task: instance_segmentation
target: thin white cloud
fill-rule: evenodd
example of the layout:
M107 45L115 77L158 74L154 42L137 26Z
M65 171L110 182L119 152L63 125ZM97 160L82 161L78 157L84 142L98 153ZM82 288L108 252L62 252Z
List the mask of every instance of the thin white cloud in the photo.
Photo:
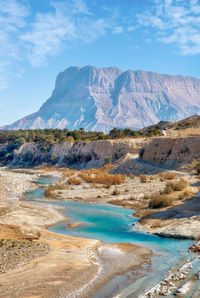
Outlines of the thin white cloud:
M171 43L176 45L179 49L179 53L183 55L191 55L200 54L200 8L199 1L195 0L190 0L186 1L180 0L153 0L154 4L151 11L147 11L137 16L138 22L140 26L145 26L155 28L157 36L157 40L164 43Z
M122 26L117 26L112 29L112 33L116 34L120 34L124 32L124 30Z
M191 55L200 54L200 0L152 0L152 6L147 10L136 16L138 20L130 21L131 11L129 16L124 17L118 7L102 7L102 14L97 11L95 2L91 2L86 0L56 0L48 1L51 7L47 7L46 12L33 14L27 0L1 0L0 11L0 89L5 88L7 84L7 79L12 71L12 67L15 67L15 77L20 77L22 74L21 70L23 61L28 60L32 66L40 66L46 63L49 57L56 55L72 46L78 42L91 43L103 36L108 32L112 34L124 34L126 37L140 27L150 27L154 29L157 41L167 44L175 44L178 48L180 53L184 55ZM153 36L151 33L151 38L153 41ZM86 3L89 3L89 8Z
M127 31L130 32L132 32L136 30L136 27L134 26L129 26L128 28L127 26Z
M12 69L15 65L15 71L21 75L20 63L28 59L32 66L40 66L46 63L49 57L55 55L71 46L77 41L86 43L90 43L102 36L109 30L112 32L112 28L116 25L116 20L115 11L111 16L111 11L107 12L107 18L97 16L95 11L90 11L86 4L86 0L54 0L50 1L50 9L43 13L39 13L33 14L27 0L1 0L0 9L0 85L0 89L5 88L7 79L12 73ZM32 22L27 18L30 14ZM17 63L19 67L16 68Z
M79 0L75 0L71 1L66 1L58 2L52 1L51 4L55 11L48 13L38 13L33 24L32 23L31 29L21 36L21 40L25 43L28 51L28 58L33 66L38 66L46 62L48 57L56 54L61 50L77 40L89 43L93 42L93 41L106 33L110 26L108 22L105 19L97 18L89 10L84 2Z
M26 25L25 19L29 14L29 6L18 2L15 0L1 0L0 9L0 88L1 90L6 88L8 84L8 79L10 67L11 67L13 62L20 59L20 45L16 41L21 33L22 28Z

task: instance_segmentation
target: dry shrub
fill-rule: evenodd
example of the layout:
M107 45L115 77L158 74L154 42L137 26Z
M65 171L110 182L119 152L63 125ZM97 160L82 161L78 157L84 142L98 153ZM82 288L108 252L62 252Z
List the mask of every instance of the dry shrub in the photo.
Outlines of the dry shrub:
M172 180L176 178L176 174L172 172L168 172L164 174L164 179L167 180Z
M86 182L89 183L94 183L106 185L117 185L122 184L123 180L127 178L127 176L123 176L119 174L109 174L109 171L115 167L111 164L108 164L98 169L95 169L83 170L78 173L78 176Z
M148 177L145 175L140 175L139 179L140 177L140 182L143 183L147 183L148 181Z
M100 175L98 176L97 174L94 178L96 183L103 184L115 185L119 185L122 184L122 177L121 175L113 174L105 174L104 175Z
M167 207L172 205L172 198L167 196L168 195L160 194L154 194L151 198L149 202L149 207L152 208L160 208Z
M128 177L127 174L123 174L122 177L123 182L125 182Z
M43 162L42 164L34 167L34 169L36 169L40 170L41 169L46 172L51 171L56 169L54 168L58 168L54 165L48 165L47 167L47 163L45 163Z
M112 195L119 195L120 193L119 189L116 187L115 188L112 193Z
M163 191L162 189L160 192L160 194L169 194L173 192L174 191L171 185L171 183L169 186L167 183Z
M129 178L134 179L135 179L136 176L134 174L130 174L129 177Z
M158 219L154 220L151 224L151 228L158 228L162 227L162 221Z
M70 177L69 179L68 177L67 183L70 185L81 185L82 184L81 180L74 177Z
M148 194L144 194L143 199L145 200L149 200L150 199L150 195Z
M97 184L95 183L91 183L90 186L92 188L97 188Z
M137 200L137 197L136 197L132 195L132 196L129 197L128 200L135 201Z
M64 181L65 179L70 177L76 174L76 171L74 170L72 170L68 168L64 169L62 169L62 176L59 181L60 182Z
M179 195L178 199L181 200L187 199L191 197L193 194L194 193L187 191L185 191Z
M150 176L150 180L152 181L156 179L155 176Z
M111 187L111 185L105 185L104 188L106 189L110 189Z
M100 168L98 169L101 171L107 171L108 172L115 168L115 166L113 164L109 163L110 164L106 164Z
M186 180L182 178L178 180L173 182L168 182L166 183L166 187L174 189L172 190L174 191L181 191L183 190L189 185L187 180Z
M197 174L198 176L200 173L200 162L198 162L195 167Z
M61 184L57 184L59 185L52 185L48 186L45 190L45 195L46 197L57 198L59 197L60 190L65 189L65 185ZM59 192L57 195L55 192L57 190L59 190Z
M95 171L91 171L92 170L88 171L83 171L77 175L80 177L88 183L94 183L108 185L117 185L122 184L123 180L121 175L119 174L109 174L105 172Z

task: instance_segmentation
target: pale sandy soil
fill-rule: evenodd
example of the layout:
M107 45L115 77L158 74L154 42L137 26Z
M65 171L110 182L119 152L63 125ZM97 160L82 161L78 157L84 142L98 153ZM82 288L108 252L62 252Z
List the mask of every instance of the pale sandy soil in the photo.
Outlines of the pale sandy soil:
M182 137L195 136L200 135L200 129L198 128L190 127L190 128L175 130L177 129L171 129L167 130L167 136L165 137L169 136L173 138Z
M0 182L0 239L10 239L30 243L34 243L34 248L39 243L43 242L50 247L50 250L43 256L22 262L21 266L16 267L13 262L13 270L0 274L0 297L87 297L93 293L116 274L122 274L134 268L139 268L144 262L150 263L151 250L141 247L128 244L124 244L102 245L101 241L97 240L84 239L56 234L46 230L45 227L63 221L69 221L60 212L60 208L54 207L47 204L43 204L23 201L19 201L25 191L37 187L32 183L37 177L37 175L21 174L2 170L0 173L1 177ZM37 172L41 175L41 170Z
M144 208L144 203L143 199L144 195L156 192L163 190L165 186L165 182L161 182L159 176L155 176L153 180L148 179L148 183L141 183L139 177L135 176L134 179L127 177L124 182L120 185L114 185L108 188L104 185L87 183L83 180L81 185L67 185L67 178L60 184L64 187L61 189L59 189L54 192L56 196L54 199L59 200L71 200L83 202L96 204L101 203L111 203L121 205L125 207L135 209L133 210L141 209L141 203ZM47 202L52 200L51 196L46 198ZM115 190L119 191L117 195L114 194ZM76 174L72 176L75 176L78 174L78 170Z
M171 194L175 203L168 208L154 209L148 209L149 199L144 196L147 195L151 198L151 194L158 193L164 189L167 180L160 181L160 175L158 174L153 174L153 170L159 170L156 167L151 167L152 176L148 176L147 183L141 183L139 177L135 176L134 178L126 177L121 185L114 186L114 185L108 188L105 185L86 183L82 178L81 185L68 185L67 182L68 177L60 182L61 188L54 191L55 196L54 199L61 200L73 200L82 202L101 203L110 203L115 204L138 211L136 214L140 219L145 218L137 224L139 229L145 229L149 232L155 234L168 237L177 237L190 238L194 239L200 236L200 204L198 194L194 198L192 194L197 194L200 183L197 176L186 173L175 171L171 171L176 175L175 179L185 178L189 182L190 186L182 191ZM181 200L177 198L186 191L192 193L190 198ZM71 176L80 178L78 172L73 171ZM50 195L47 199L47 201L52 199ZM150 167L146 164L147 169Z

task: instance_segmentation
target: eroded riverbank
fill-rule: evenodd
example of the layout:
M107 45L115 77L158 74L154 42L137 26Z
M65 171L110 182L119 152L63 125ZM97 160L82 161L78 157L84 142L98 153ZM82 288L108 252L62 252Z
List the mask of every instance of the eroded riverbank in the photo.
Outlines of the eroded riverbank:
M64 224L64 223L50 229L58 233L69 234L77 236L84 236L88 238L96 238L101 239L105 242L112 242L125 241L145 245L160 254L160 257L153 257L152 270L149 271L147 278L143 277L144 273L141 269L137 272L130 271L119 280L116 275L104 286L95 293L94 297L110 297L115 293L120 293L120 297L127 297L130 293L134 298L153 285L157 283L159 285L152 290L162 294L169 293L180 286L184 279L179 282L173 289L167 282L165 286L159 286L160 279L162 276L165 280L165 274L170 270L172 265L179 264L185 257L189 259L186 263L190 260L188 251L189 242L172 239L166 239L153 236L144 233L131 230L132 223L137 221L137 217L135 219L131 216L133 211L131 210L106 204L89 204L71 201L51 201L52 204L58 204L67 207L66 211L64 210L65 215L71 219L68 225ZM123 290L132 284L130 291L128 295L122 296ZM139 283L138 287L136 281L138 276L138 272L141 280L144 279L144 284ZM113 250L112 255L116 254Z
M39 171L34 175L5 171L1 171L1 187L2 191L1 202L3 209L1 220L2 225L5 229L0 229L0 238L8 239L11 238L17 240L29 241L29 244L41 241L49 245L50 251L45 255L24 263L22 267L10 271L1 275L1 291L0 297L63 297L67 296L80 297L81 290L81 297L87 297L118 273L121 274L133 268L138 268L145 263L150 263L151 250L129 244L111 244L110 246L102 245L101 241L80 238L52 233L43 228L49 225L61 222L67 222L68 219L60 212L63 207L40 203L19 200L28 189L36 190L38 186L34 183L43 172ZM30 179L30 183L13 199L12 195L19 184L27 183L27 179ZM6 188L12 184L13 189L9 188L9 193Z

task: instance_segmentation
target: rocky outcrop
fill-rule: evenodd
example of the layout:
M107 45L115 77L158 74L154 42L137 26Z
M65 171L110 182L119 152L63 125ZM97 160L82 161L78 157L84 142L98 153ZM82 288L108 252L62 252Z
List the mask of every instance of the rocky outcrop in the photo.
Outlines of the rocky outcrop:
M156 123L162 120L179 120L192 115L200 113L200 80L195 78L160 74L142 70L134 71L133 70L123 71L115 67L105 68L97 68L91 65L83 67L76 66L68 68L59 74L56 80L55 88L52 93L51 97L46 101L38 111L10 125L3 127L6 129L26 129L49 128L68 128L69 130L78 129L82 127L87 130L107 132L114 127L139 129Z
M38 164L44 160L46 155L41 150L37 145L36 143L32 142L30 143L26 143L20 146L19 149L15 150L14 151L14 157L12 163L12 165L22 165L24 164L29 165Z
M36 143L27 143L22 145L19 149L14 151L14 159L12 163L13 165L22 164L25 162L30 162L39 164L42 162L47 162L51 161L59 164L63 164L71 166L78 165L89 168L102 166L103 164L115 161L128 154L138 154L140 150L149 139L122 139L120 140L106 140L100 141L82 142L76 143L66 142L54 143L50 148L48 152L44 153L39 147Z
M169 167L176 168L183 164L188 163L193 159L200 159L200 136L190 136L192 137L180 138L169 138L165 137L161 138L154 138L151 142L147 144L141 149L140 154L140 159L146 162L165 167Z

